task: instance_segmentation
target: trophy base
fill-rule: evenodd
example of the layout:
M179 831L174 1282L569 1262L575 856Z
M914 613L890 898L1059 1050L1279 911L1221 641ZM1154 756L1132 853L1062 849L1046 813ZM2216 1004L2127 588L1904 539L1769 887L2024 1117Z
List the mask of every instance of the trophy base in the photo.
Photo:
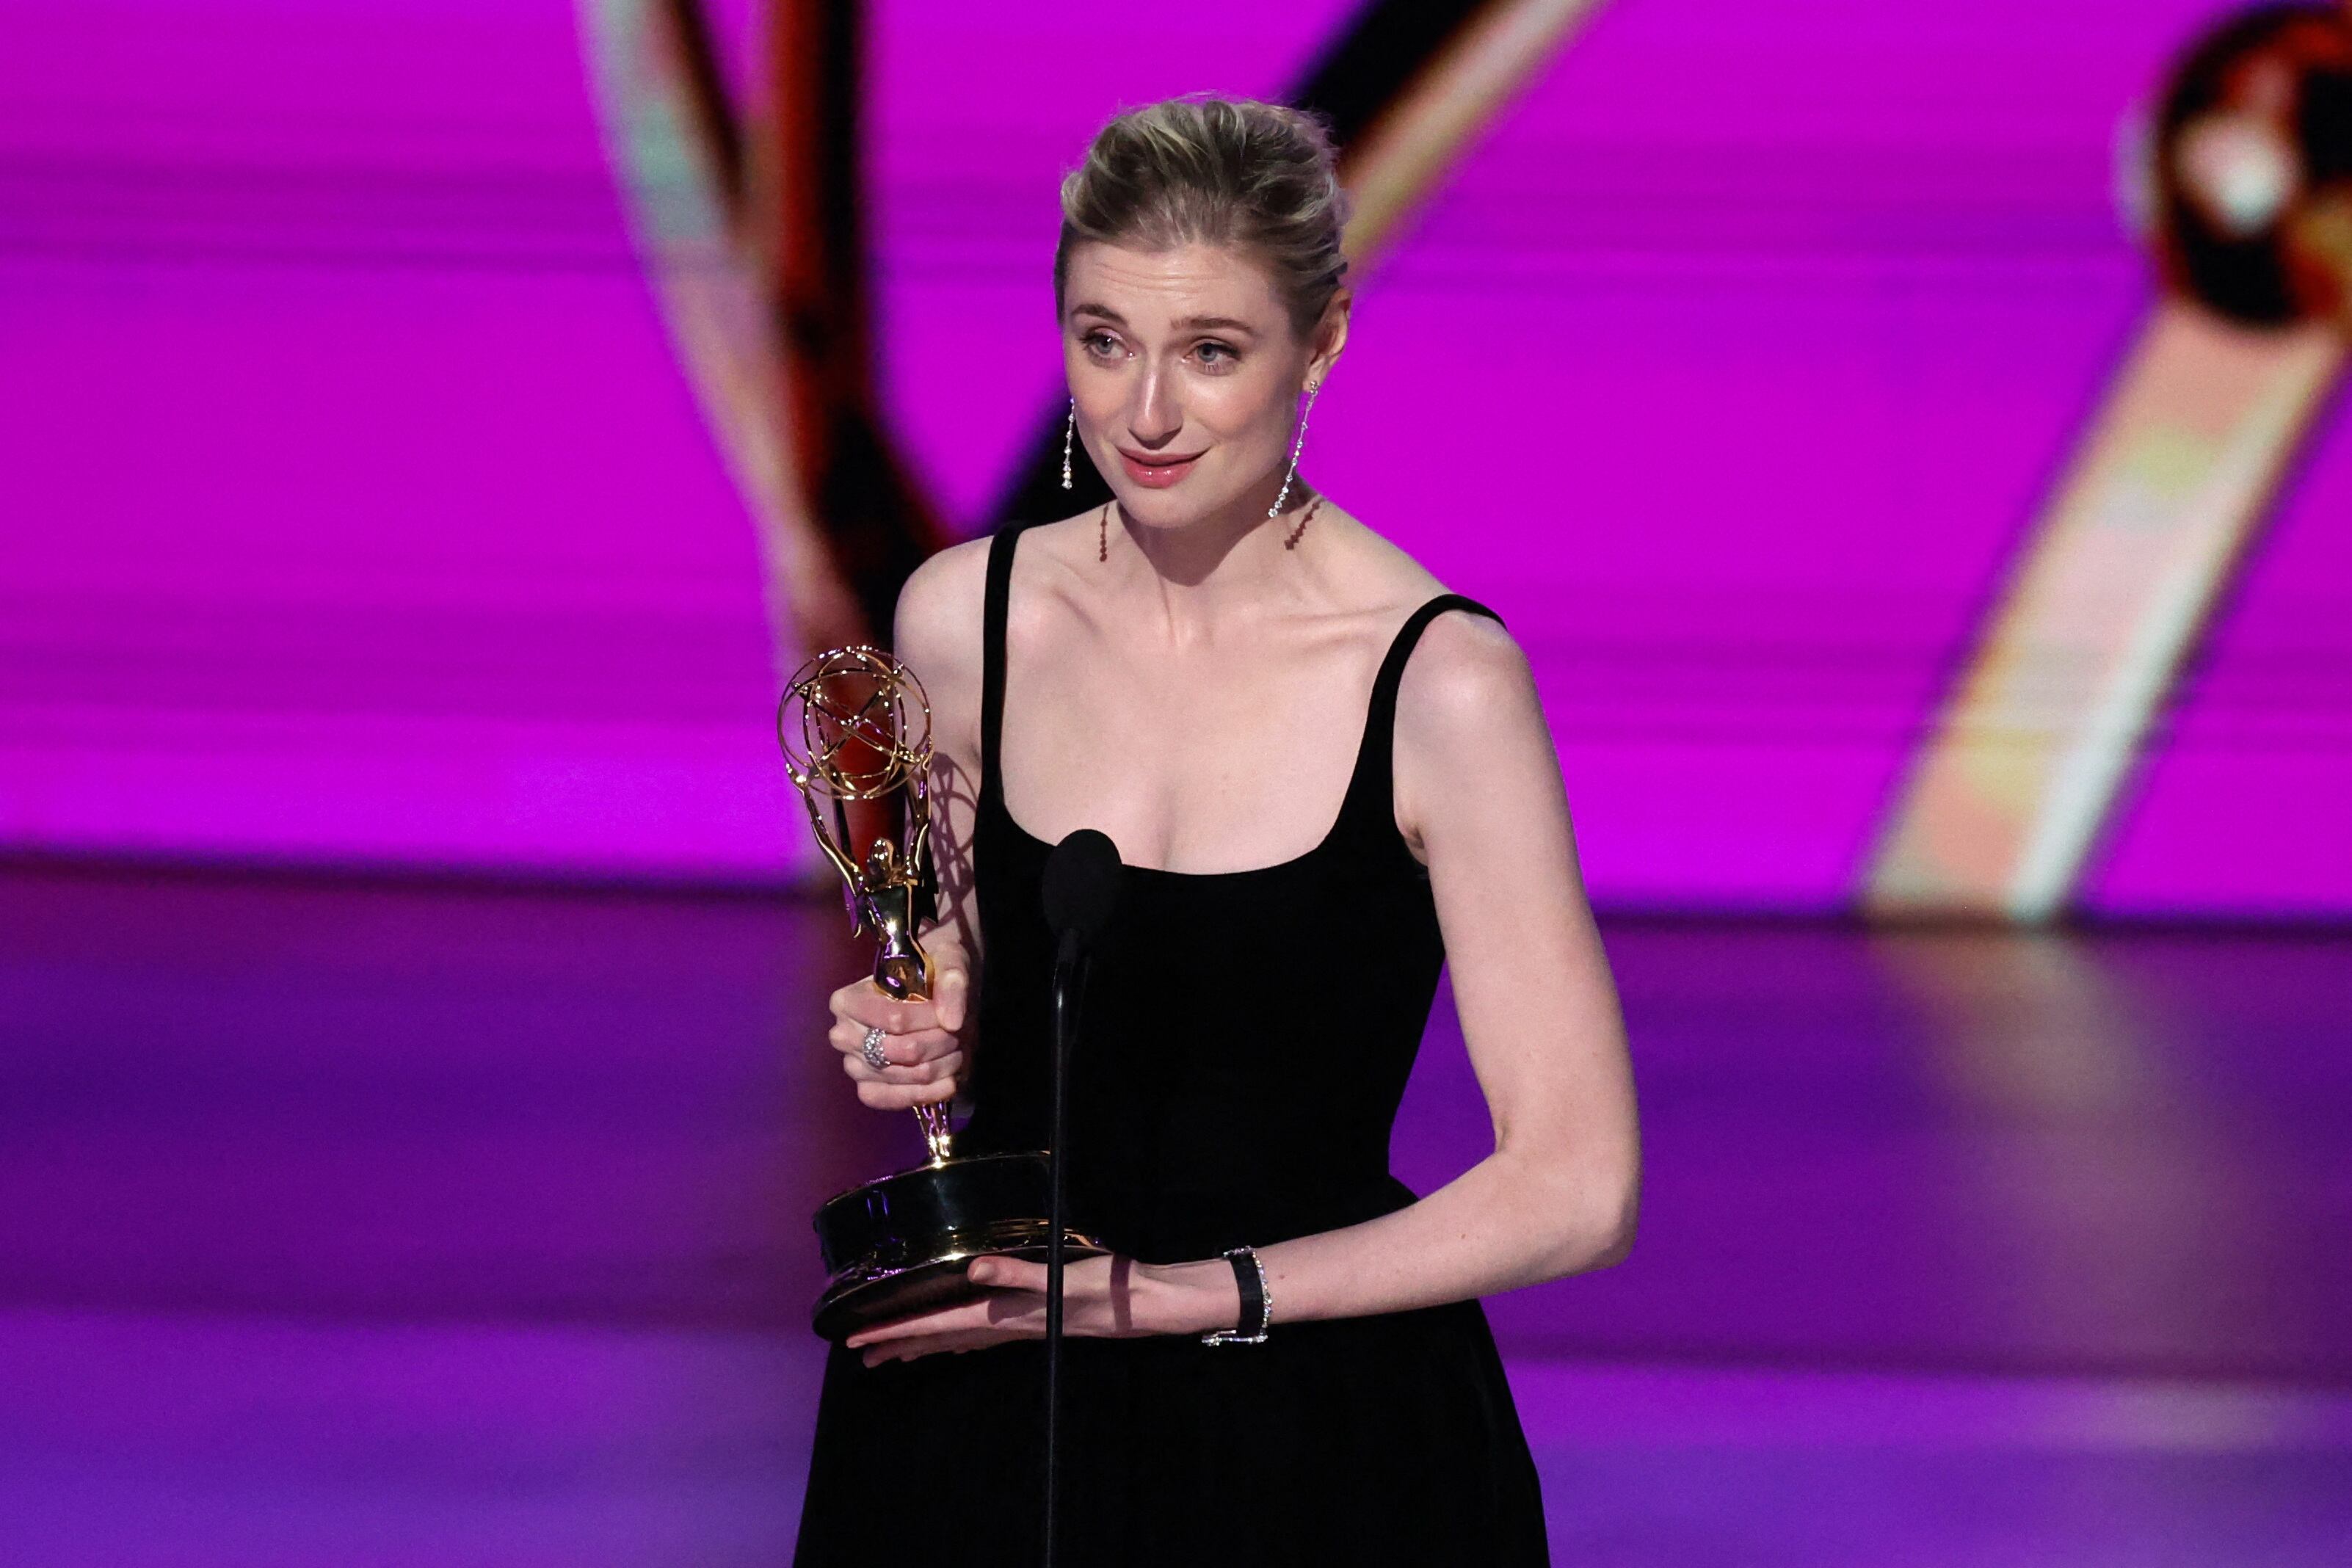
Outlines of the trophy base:
M948 1158L853 1188L822 1205L813 1221L829 1278L813 1312L813 1327L821 1337L837 1342L861 1327L968 1300L982 1292L965 1278L970 1261L983 1255L1006 1255L1043 1262L1049 1249L1049 1166L1043 1152ZM1065 1256L1073 1258L1097 1255L1106 1250L1090 1237L1065 1229Z

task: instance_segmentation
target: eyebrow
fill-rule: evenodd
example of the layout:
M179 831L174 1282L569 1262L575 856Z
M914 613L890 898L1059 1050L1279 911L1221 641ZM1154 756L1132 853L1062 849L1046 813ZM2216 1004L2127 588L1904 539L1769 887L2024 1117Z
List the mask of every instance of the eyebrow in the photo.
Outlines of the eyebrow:
M1180 330L1201 330L1238 331L1255 336L1256 329L1247 322L1237 319L1213 316L1193 316L1180 320L1173 324ZM1130 324L1119 313L1102 304L1087 302L1072 307L1071 315L1092 315L1123 328Z

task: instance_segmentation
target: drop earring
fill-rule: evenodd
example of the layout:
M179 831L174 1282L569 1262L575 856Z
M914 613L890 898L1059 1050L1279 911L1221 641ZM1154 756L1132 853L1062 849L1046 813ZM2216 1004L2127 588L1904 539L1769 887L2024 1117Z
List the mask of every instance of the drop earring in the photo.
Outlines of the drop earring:
M1276 501L1265 514L1269 520L1276 518L1283 509L1289 489L1296 478L1298 460L1317 394L1319 390L1319 382L1309 382L1307 387L1307 406L1300 414L1287 471Z
M1061 484L1066 492L1073 489L1073 473L1072 463L1075 430L1075 396L1070 403L1068 417L1066 426L1065 447L1062 460Z

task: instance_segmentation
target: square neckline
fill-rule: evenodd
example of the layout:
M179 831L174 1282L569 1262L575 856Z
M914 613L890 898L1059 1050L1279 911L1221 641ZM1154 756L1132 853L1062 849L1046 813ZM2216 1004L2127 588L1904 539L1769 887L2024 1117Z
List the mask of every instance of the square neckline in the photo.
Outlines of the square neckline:
M1366 733L1359 739L1358 768L1352 773L1335 820L1313 847L1291 858L1266 865L1216 871L1186 871L1139 864L1121 858L1125 873L1181 881L1205 881L1265 876L1292 869L1316 858L1337 839L1349 820L1358 787L1358 775L1361 772L1363 747L1369 737L1369 713ZM1042 838L1022 825L1003 798L1001 780L992 793L997 815L1006 826L1034 847L1050 853L1055 843ZM989 793L989 782L983 778L983 793Z
M1173 882L1209 882L1270 876L1299 868L1333 847L1358 811L1377 722L1385 715L1390 721L1383 726L1392 752L1394 696L1403 660L1428 623L1445 611L1460 607L1500 620L1492 610L1458 594L1442 593L1413 607L1391 638L1370 689L1349 776L1333 820L1315 844L1297 855L1265 865L1217 871L1188 871L1125 862L1126 872ZM1009 679L1009 593L1012 566L1020 534L1034 523L1005 530L992 541L983 611L982 771L980 805L983 815L990 809L1019 838L1049 854L1055 845L1027 829L1013 814L1005 796L1001 764L1003 712ZM1419 869L1424 869L1394 826L1392 798L1383 837Z

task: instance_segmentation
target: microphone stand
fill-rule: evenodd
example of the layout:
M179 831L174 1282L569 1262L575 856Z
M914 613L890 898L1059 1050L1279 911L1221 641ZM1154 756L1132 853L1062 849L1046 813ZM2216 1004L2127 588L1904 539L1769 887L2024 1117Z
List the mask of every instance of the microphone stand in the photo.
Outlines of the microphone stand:
M1082 952L1077 931L1063 932L1053 980L1054 1050L1051 1076L1051 1127L1046 1308L1046 1395L1044 1564L1054 1568L1058 1521L1058 1482L1060 1391L1064 1333L1066 1205L1065 1152L1067 1126L1067 1077L1072 1044L1077 1030L1084 979Z
M1087 949L1111 915L1122 868L1115 844L1098 830L1081 828L1063 839L1049 857L1042 883L1044 912L1058 941L1052 984L1053 1038L1052 1042L1047 1264L1044 1562L1050 1568L1055 1560L1058 1528L1061 1386L1064 1353L1066 1213L1067 1080L1086 978Z

